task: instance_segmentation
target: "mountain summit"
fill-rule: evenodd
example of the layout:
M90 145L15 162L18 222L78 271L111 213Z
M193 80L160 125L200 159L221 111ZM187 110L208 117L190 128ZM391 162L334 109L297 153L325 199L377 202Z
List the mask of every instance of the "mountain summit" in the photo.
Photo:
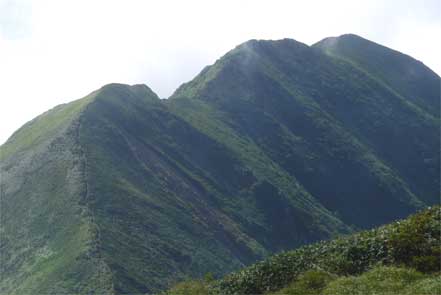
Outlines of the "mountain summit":
M361 70L366 72L376 79L383 83L414 104L430 114L439 117L440 113L440 100L439 91L433 91L439 84L439 76L421 62L409 56L375 43L352 34L349 34L338 37L327 38L313 45L330 55L341 58L355 66Z
M356 36L326 39L310 47L290 39L274 41L251 40L235 48L176 91L170 99L162 100L145 85L109 84L79 100L59 106L41 115L20 128L0 149L1 189L0 292L10 294L63 294L136 294L158 291L188 276L201 276L208 272L221 275L252 263L273 253L359 229L372 227L405 216L427 205L438 203L440 171L439 99L439 77L421 63L407 56Z

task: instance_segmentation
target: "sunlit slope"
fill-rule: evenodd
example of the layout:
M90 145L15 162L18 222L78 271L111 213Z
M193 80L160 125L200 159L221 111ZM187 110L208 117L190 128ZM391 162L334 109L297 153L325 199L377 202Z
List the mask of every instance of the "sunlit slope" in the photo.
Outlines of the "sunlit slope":
M85 200L86 178L84 171L84 154L78 143L79 117L94 95L87 97L69 104L56 107L28 123L15 133L1 149L1 201L1 218L0 227L1 231L0 294L48 294L106 292L111 291L111 276L110 271L97 254L97 229Z

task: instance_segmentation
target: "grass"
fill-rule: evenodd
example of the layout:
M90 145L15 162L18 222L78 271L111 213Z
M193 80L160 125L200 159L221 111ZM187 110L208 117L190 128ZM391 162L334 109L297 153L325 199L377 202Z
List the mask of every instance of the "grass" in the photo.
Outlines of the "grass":
M438 275L426 275L411 268L396 267L390 266L379 266L359 276L341 277L332 281L322 289L320 291L320 294L329 295L357 295L380 294L388 294L392 295L401 294L403 295L408 294L431 294L433 295L440 294L441 282ZM422 288L425 282L430 286ZM319 293L312 293L318 295Z

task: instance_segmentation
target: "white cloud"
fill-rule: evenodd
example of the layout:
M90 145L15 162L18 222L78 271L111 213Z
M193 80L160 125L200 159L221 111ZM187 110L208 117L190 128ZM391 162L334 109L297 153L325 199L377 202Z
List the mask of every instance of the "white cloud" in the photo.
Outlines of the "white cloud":
M293 38L304 43L311 44L325 37L349 33L354 33L411 55L420 60L437 72L441 74L441 61L439 57L441 50L440 5L437 1L413 1L407 0L385 1L282 1L246 1L242 0L206 1L190 0L184 1L158 0L138 1L132 0L108 1L88 0L0 0L0 137L0 143L5 141L13 132L27 121L53 106L79 98L107 83L118 82L131 84L144 82L162 97L168 97L176 87L194 77L205 65L210 64L233 47L251 38L266 39Z

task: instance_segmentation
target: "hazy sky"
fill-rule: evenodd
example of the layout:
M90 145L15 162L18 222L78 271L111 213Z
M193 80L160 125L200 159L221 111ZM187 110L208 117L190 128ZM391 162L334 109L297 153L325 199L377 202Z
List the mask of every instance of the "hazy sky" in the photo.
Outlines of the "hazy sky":
M354 33L410 55L420 60L440 74L441 70L441 0L414 0L324 1L238 0L206 1L186 0L177 1L163 0L125 1L70 0L0 0L0 143L4 142L16 129L39 114L56 105L79 98L107 83L116 82L131 84L145 83L161 97L167 97L182 83L191 79L206 65L211 64L230 49L249 39L269 39L292 38L310 45L325 37Z

